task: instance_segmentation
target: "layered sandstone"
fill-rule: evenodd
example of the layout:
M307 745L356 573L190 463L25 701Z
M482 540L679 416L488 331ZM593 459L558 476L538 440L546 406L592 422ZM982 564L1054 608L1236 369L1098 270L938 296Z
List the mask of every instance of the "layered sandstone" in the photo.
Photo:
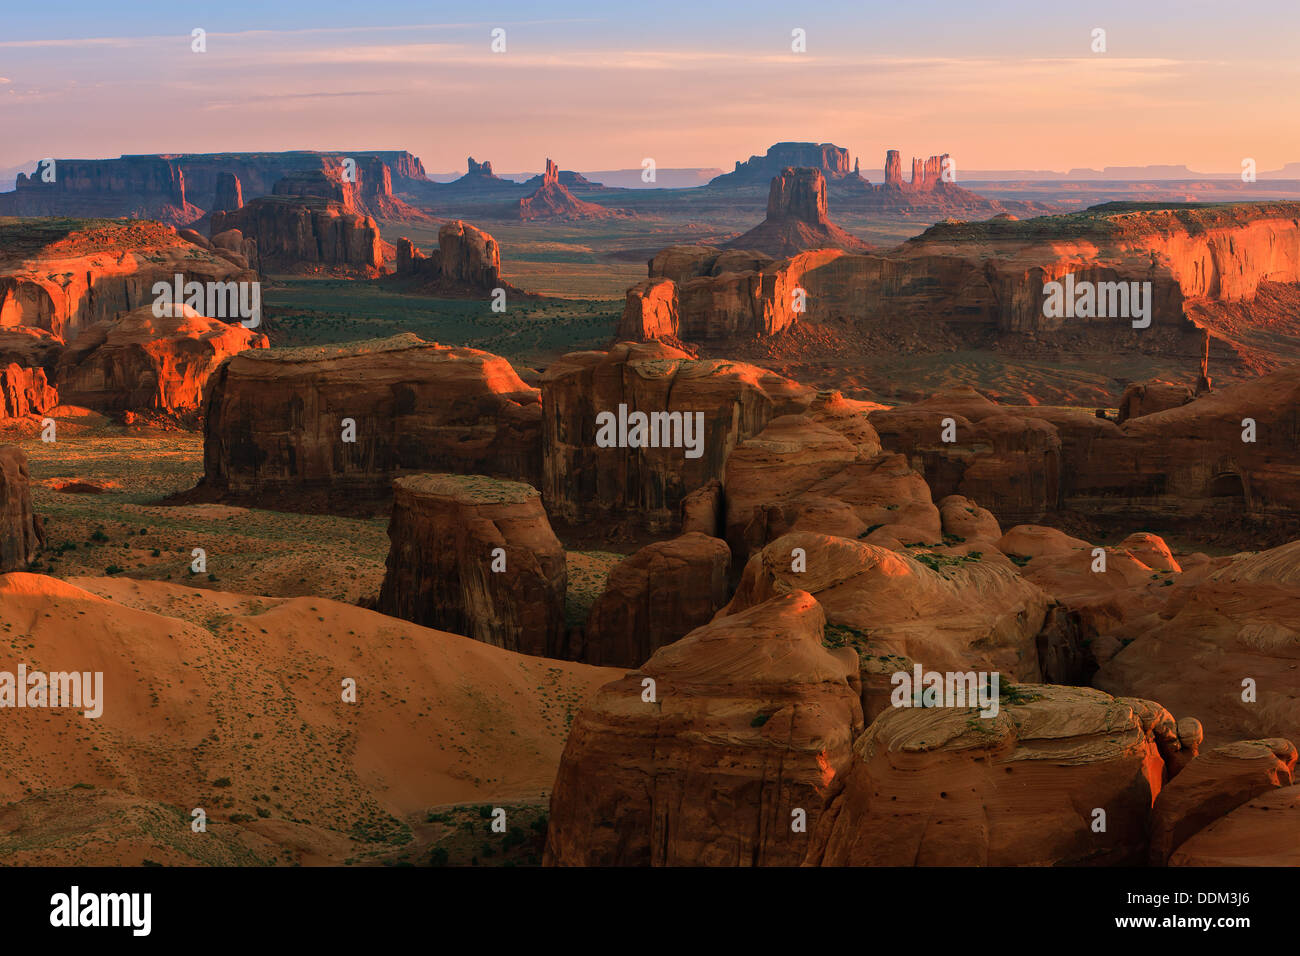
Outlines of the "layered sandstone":
M830 221L828 213L825 179L819 169L803 167L787 167L771 180L765 222L727 243L725 248L755 250L779 258L785 258L810 249L835 248L851 251L866 251L869 246Z
M562 651L567 574L564 550L552 531L537 491L529 485L482 476L437 474L402 477L394 481L394 500L389 532L391 547L377 609L384 613L514 651L539 656L556 656Z
M1173 853L1193 835L1250 800L1273 789L1292 786L1297 757L1296 746L1287 740L1276 738L1267 740L1243 741L1218 747L1196 757L1162 790L1154 805L1151 824L1150 863L1155 866L1165 865Z
M35 557L41 542L40 527L32 511L30 480L26 455L17 445L0 445L0 572L24 570Z
M1276 867L1295 867L1300 865L1300 784L1267 792L1250 800L1188 839L1171 857L1170 866L1222 867L1227 866Z
M267 349L267 336L242 326L208 318L186 305L165 308L159 317L149 305L96 325L79 334L61 355L57 374L62 401L110 414L131 411L154 411L183 416L199 412L211 377L225 360L248 349Z
M349 211L346 203L317 196L275 195L255 199L240 209L212 214L210 231L214 236L232 229L256 243L256 268L263 273L321 273L378 276L384 272L383 246L378 226L372 217Z
M479 350L442 346L409 334L337 347L244 351L217 370L206 412L203 492L231 500L303 510L372 511L389 500L391 479L406 473L432 471L490 475L536 482L540 471L540 392L525 385L505 359Z
M49 383L44 369L21 366L15 363L0 366L0 421L43 414L59 405L58 393Z
M638 667L660 648L681 638L694 629L708 623L728 599L728 573L732 557L725 542L695 531L671 540L645 546L615 566L610 573L604 590L593 606L586 622L583 650L576 658L586 663L608 666Z
M1143 383L1129 383L1119 401L1117 423L1122 424L1127 420L1182 406L1197 397L1189 386L1157 380Z
M817 602L805 592L796 591L698 629L656 652L643 667L606 686L582 708L570 732L552 793L545 863L553 865L660 865L767 866L797 864L804 856L827 790L847 765L853 740L862 728L861 706L844 663L821 645L825 619Z
M406 237L399 239L396 245L396 269L395 278L422 291L443 295L486 295L498 288L513 290L513 286L501 280L501 261L499 244L490 234L468 223L456 220L439 227L439 247L426 256Z
M971 707L891 708L876 719L854 745L852 761L822 816L805 864L829 866L979 866L1136 864L1144 859L1152 804L1160 792L1165 768L1161 750L1170 737L1174 718L1161 706L1145 700L1115 697L1087 688L1027 684L1006 688L998 714L986 719ZM1095 826L1098 809L1105 813L1105 829Z
M566 521L632 521L653 529L672 529L679 521L678 509L685 495L720 476L728 455L738 443L760 431L773 417L806 407L813 397L813 391L758 367L720 360L695 360L680 350L657 342L644 344L620 343L606 352L574 352L549 365L542 379L543 431L543 472L541 489L551 515ZM630 414L642 413L647 419L638 433ZM602 433L601 423L612 425Z
M160 280L171 287L177 274L186 282L256 282L257 274L180 237L174 228L146 221L0 219L0 327L24 326L49 332L62 340L69 340L91 325L156 301L154 287Z

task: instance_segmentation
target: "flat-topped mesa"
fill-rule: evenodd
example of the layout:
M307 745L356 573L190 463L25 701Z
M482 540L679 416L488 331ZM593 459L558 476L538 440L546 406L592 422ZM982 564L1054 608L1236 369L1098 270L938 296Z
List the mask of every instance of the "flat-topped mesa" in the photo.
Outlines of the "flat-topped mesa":
M498 288L513 290L513 286L500 280L501 262L499 244L490 234L468 223L456 220L439 227L439 247L426 256L405 236L396 242L396 269L394 279L424 291L448 295L486 295Z
M368 514L388 507L392 478L415 472L437 471L521 478L537 485L540 473L540 393L523 382L505 359L479 350L443 346L408 334L336 347L244 351L230 360L214 377L206 410L203 482L192 495L270 507Z
M26 454L17 445L2 445L0 449L0 572L20 571L26 569L35 556L42 542L41 528L32 511L29 474Z
M296 174L277 183L275 195L257 198L241 208L211 216L211 236L235 229L245 238L256 242L257 268L262 273L313 274L319 273L375 277L384 274L384 246L374 217L358 214L356 185L319 171Z
M476 177L497 179L494 173L491 161L485 161L479 164L472 156L467 158L467 170L466 177Z
M631 866L790 866L801 862L827 796L850 765L852 742L862 729L862 709L852 681L857 675L841 656L823 646L825 618L818 602L797 589L741 613L707 624L659 650L639 669L606 686L584 704L570 731L552 792L544 865ZM791 824L805 819L807 831Z
M830 143L792 142L783 142L772 145L763 156L752 156L746 161L737 161L733 172L714 177L709 186L734 186L764 183L788 167L817 168L826 178L840 179L854 176L856 170L851 162L848 150Z
M686 353L661 343L619 343L609 350L571 353L553 363L542 377L543 435L542 492L551 515L569 522L604 521L639 525L665 531L680 525L679 503L686 495L720 476L728 453L741 441L757 433L774 416L804 409L815 395L813 390L755 366L721 360L694 360Z
M57 375L64 402L111 414L129 411L153 411L186 418L198 415L212 375L227 358L245 350L268 348L267 336L242 326L208 318L184 304L163 310L163 316L155 316L153 306L145 306L114 319L101 322L81 333L61 354Z
M522 653L555 657L562 653L565 633L564 606L567 577L564 549L552 531L538 492L530 485L478 475L433 474L404 477L394 481L394 500L389 532L391 548L377 610L387 614Z
M828 215L825 178L820 170L813 168L785 168L770 184L766 219L762 224L726 244L724 248L750 250L781 258L812 249L834 248L857 252L866 252L870 247L831 222Z
M95 323L156 301L155 284L162 281L172 288L178 273L185 283L255 283L258 274L217 250L194 244L178 235L174 228L150 221L27 219L0 219L0 326L24 326L52 333L58 339L69 340Z
M1188 303L1253 301L1262 282L1300 283L1300 203L1267 202L1217 205L1105 204L1082 212L1020 220L1002 216L981 222L942 222L894 250L851 256L832 249L808 252L785 261L718 267L718 250L710 247L673 247L651 260L650 278L664 275L677 283L677 336L685 342L718 341L770 335L795 323L847 326L869 332L893 328L900 322L945 324L946 330L964 337L1037 335L1082 329L1128 348L1137 335L1157 336L1172 349L1199 332L1184 312ZM792 292L803 289L803 313L793 312ZM673 270L656 271L661 260L673 262Z

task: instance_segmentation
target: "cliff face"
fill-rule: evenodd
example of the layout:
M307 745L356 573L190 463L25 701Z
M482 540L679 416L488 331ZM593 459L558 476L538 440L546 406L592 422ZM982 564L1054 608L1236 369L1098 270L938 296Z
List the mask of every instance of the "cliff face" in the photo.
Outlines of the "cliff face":
M810 323L845 321L862 325L888 321L900 313L992 333L1050 332L1080 325L1109 324L1117 330L1128 329L1142 317L1074 317L1045 314L1049 283L1150 283L1149 296L1142 294L1152 328L1181 335L1194 329L1184 315L1185 300L1250 301L1262 282L1300 283L1300 203L1262 203L1183 209L1102 206L1082 213L1020 221L1009 219L937 225L897 249L875 255L848 255L827 249L733 274L716 270L716 249L675 247L679 335L685 341L706 341L778 331L795 321L790 291L797 287L806 290L806 312L797 318Z
M804 167L818 169L826 178L839 178L851 176L855 173L847 149L828 143L819 144L798 142L775 143L763 156L751 156L746 162L737 161L733 172L716 177L711 181L710 186L738 186L764 183L777 176L787 167Z
M29 475L26 455L17 445L0 446L0 572L25 570L34 557L41 542L38 524L32 512Z
M374 218L349 211L345 203L315 196L277 195L256 199L240 209L213 215L211 221L212 236L234 229L257 244L258 271L265 273L311 273L350 274L374 277L383 274L383 248L379 230ZM321 176L311 182L327 193L336 184Z
M394 500L389 532L392 547L377 610L426 626L460 634L509 650L540 656L558 656L564 641L564 603L567 575L564 550L551 529L538 492L529 485L479 476L437 474L405 477L394 481Z
M178 273L188 282L256 282L257 274L212 251L185 241L172 228L148 221L67 220L0 220L0 327L21 326L45 330L66 341L95 323L154 302L153 283L165 280L170 286Z
M206 408L203 491L230 500L297 508L369 513L389 501L392 478L419 470L491 475L537 482L539 473L540 395L521 381L506 360L479 350L441 346L409 335L339 347L244 351L218 369ZM345 419L355 424L349 435Z
M644 344L620 343L607 352L574 352L553 363L543 375L543 474L541 488L550 514L570 521L629 520L657 529L675 528L679 521L678 509L685 495L721 476L725 459L736 444L760 431L772 417L805 408L814 396L813 391L758 367L719 360L692 360L688 354L658 342ZM635 437L630 412L659 415Z
M63 401L109 413L131 410L160 411L178 416L198 413L211 376L226 358L250 348L267 348L267 336L240 326L206 318L186 305L155 318L151 305L96 325L79 335L61 355L57 376Z
M16 363L0 364L0 421L34 415L41 415L60 404L57 392L49 383L46 372L42 368L25 367Z
M0 194L0 215L41 216L87 216L150 218L175 225L187 225L201 218L205 211L227 211L235 207L230 202L226 176L238 178L246 199L272 194L275 183L290 174L313 171L337 174L347 159L353 162L363 213L389 219L428 218L392 195L393 180L404 186L428 181L420 160L406 151L366 151L350 154L293 151L276 153L165 154L126 156L110 160L56 160L54 182L43 182L39 172L32 176L18 175L15 192Z

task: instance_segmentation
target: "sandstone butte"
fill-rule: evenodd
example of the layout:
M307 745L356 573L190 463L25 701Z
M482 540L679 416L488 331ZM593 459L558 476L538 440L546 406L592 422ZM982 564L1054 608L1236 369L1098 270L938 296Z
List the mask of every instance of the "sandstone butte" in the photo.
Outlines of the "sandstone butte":
M410 239L403 237L396 242L396 268L394 280L421 292L452 296L486 295L498 288L517 292L511 284L501 281L501 261L499 244L490 234L468 223L457 220L442 225L439 230L438 247L427 256L419 251Z
M540 471L540 393L523 382L505 359L474 349L442 346L409 334L339 346L245 351L236 355L214 375L204 423L204 478L192 495L265 507L359 513L387 509L393 478L414 472L445 471L522 479L536 485Z
M131 411L157 411L172 415L198 416L210 378L226 359L245 350L268 348L267 336L238 325L210 319L184 304L168 308L160 319L154 315L152 306L145 306L114 319L92 325L75 338L60 356L57 377L62 402L108 413Z
M474 475L435 474L402 477L394 481L394 500L389 532L391 548L377 610L423 625L465 635L488 644L531 655L560 657L565 635L564 607L567 577L565 551L550 527L539 493L527 484Z
M30 479L26 454L16 445L0 445L0 572L25 570L42 543L41 524L33 515L30 488Z
M819 169L804 167L787 167L771 180L765 220L758 226L727 243L724 248L756 251L778 258L788 257L810 249L837 248L853 252L866 252L868 245L834 224L829 218L825 179Z
M644 344L619 343L608 351L573 352L550 364L542 377L542 492L549 513L558 521L631 521L655 529L673 529L680 521L678 510L684 496L720 476L728 454L741 441L759 432L773 417L807 407L815 391L755 366L721 360L695 360L680 350L657 342ZM703 431L700 457L687 457L684 447L597 447L597 416L604 412L618 415L620 404L631 410L702 416Z
M861 707L844 661L822 646L824 615L815 599L798 591L773 598L764 605L696 629L679 641L661 648L639 669L603 687L580 711L567 740L552 794L545 862L554 865L795 865L803 859L809 834L792 832L792 822L801 812L811 832L820 814L824 794L848 763L853 739L862 729Z
M108 702L100 719L86 720L79 712L8 708L0 740L0 802L26 835L20 842L6 837L7 864L66 865L70 852L83 865L139 866L145 859L169 865L336 865L386 848L373 842L374 826L424 820L430 808L446 804L536 802L551 788L567 732L562 701L577 704L619 675L617 671L522 655L318 596L288 598L228 593L123 577L62 579L14 572L0 577L0 632L30 636L23 658L32 669L61 670L76 662L103 673ZM210 814L208 833L191 834L189 807L227 808ZM415 824L412 842L394 850L428 858L425 829ZM356 679L357 704L341 701L341 680ZM280 805L267 820L256 814L265 793ZM201 661L223 661L222 667L195 667ZM35 794L19 781L39 781Z
M1004 216L981 222L945 221L893 250L861 256L830 248L811 251L741 270L734 260L722 262L719 249L705 246L672 247L649 260L649 283L631 289L619 336L639 340L669 333L684 341L717 343L776 334L796 323L845 323L862 329L905 318L942 323L970 338L979 334L1016 335L1082 327L1121 336L1141 334L1126 318L1046 318L1044 285L1072 273L1078 280L1151 282L1151 334L1190 335L1194 330L1183 309L1199 302L1250 302L1263 282L1300 283L1300 203L1268 202L1197 206L1109 203L1076 213L1019 220ZM796 314L792 289L804 289L806 312ZM639 301L648 296L668 305L646 306ZM671 288L656 284L671 279Z
M237 209L212 214L210 224L212 237L233 230L256 244L256 268L262 273L320 273L374 277L384 274L384 244L374 217L359 211L357 185L343 180L340 172L315 171L287 177L276 184L273 195L260 197Z
M182 274L187 282L255 282L259 276L244 265L236 264L221 250L210 251L181 238L172 227L144 221L0 219L0 327L22 326L45 331L62 340L70 340L91 325L154 302L154 282L172 282L175 274Z

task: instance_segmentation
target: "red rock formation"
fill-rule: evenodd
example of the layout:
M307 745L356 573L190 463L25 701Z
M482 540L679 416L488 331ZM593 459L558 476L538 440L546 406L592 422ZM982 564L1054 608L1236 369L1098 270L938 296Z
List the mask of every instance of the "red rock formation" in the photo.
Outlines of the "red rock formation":
M123 156L113 160L56 159L53 170L41 165L30 175L19 173L12 193L0 193L0 216L123 217L159 220L174 225L187 225L202 217L204 211L187 201L185 175L176 163L163 156Z
M822 646L824 618L815 599L797 590L742 613L704 626L660 650L640 669L602 688L580 711L568 739L552 793L545 862L550 865L684 865L751 866L794 865L803 858L826 791L845 768L853 739L862 729L862 710L843 663ZM806 819L807 833L794 824ZM653 698L645 682L653 681Z
M21 326L48 331L60 339L69 339L95 323L154 302L156 281L172 282L178 273L188 282L256 282L257 274L232 264L227 258L182 239L174 229L151 222L74 221L21 219L0 223L0 327Z
M710 187L722 187L765 184L787 167L807 167L817 169L828 179L836 180L844 179L853 175L847 149L829 143L783 142L772 145L764 156L752 156L745 162L737 161L733 172L717 176L709 183Z
M460 634L513 651L540 656L558 656L564 637L564 604L567 576L564 550L553 533L536 490L527 484L482 476L437 474L409 476L395 480L392 517L389 528L391 548L377 610L421 625Z
M59 405L58 392L48 384L45 370L40 368L23 367L15 363L0 365L0 421L35 415L41 415Z
M225 172L218 175L214 203L210 212L226 212L240 209L244 205L240 179L233 173Z
M669 279L649 279L628 289L624 310L616 334L618 341L647 341L653 339L674 340L678 332L678 305L676 284Z
M75 338L61 356L57 374L63 402L110 413L130 411L156 411L185 417L199 412L210 380L217 368L231 356L248 349L264 349L270 345L266 336L241 326L207 318L185 304L157 316L150 305L91 327Z
M522 382L506 360L482 351L442 346L408 335L335 347L245 351L218 370L206 410L204 462L205 476L198 492L266 507L273 505L294 509L368 512L387 503L392 478L411 472L448 471L537 481L539 470L540 394ZM344 418L355 423L355 442L344 441Z
M831 222L828 215L825 180L820 170L811 168L786 168L771 181L766 218L763 223L726 244L726 248L754 250L780 258L789 257L810 249L835 248L864 253L869 246Z
M538 220L584 220L617 218L628 214L575 198L567 187L560 183L558 166L548 158L541 185L533 193L517 202L517 214L519 219L527 221Z
M1190 387L1162 381L1157 380L1145 383L1132 383L1127 386L1119 402L1117 423L1122 424L1127 420L1181 406L1193 400L1196 396Z
M398 239L395 278L422 291L444 295L484 295L498 288L514 290L513 286L500 280L501 265L499 244L491 235L470 224L457 220L440 226L438 248L425 257L408 238Z
M1300 830L1300 784L1268 792L1249 801L1188 839L1171 857L1170 866L1222 867L1229 866L1272 867L1300 867L1300 840L1295 839Z
M317 197L277 195L255 199L239 210L213 214L211 221L212 236L233 229L257 243L257 271L264 273L318 273L375 276L384 274L383 245L375 219L349 212L345 203ZM331 188L338 185L322 177L321 181Z
M680 502L690 492L720 476L727 456L737 443L758 432L774 416L806 407L814 392L758 367L718 360L695 360L680 350L657 342L644 344L619 343L607 352L574 352L549 365L542 379L544 464L541 488L550 514L568 522L629 521L654 529L672 529L677 525ZM649 428L633 433L631 413L645 414ZM614 444L607 447L598 444L602 434ZM615 429L620 421L627 423L620 438ZM601 422L610 422L611 429L602 433Z
M1160 792L1164 765L1160 746L1174 720L1163 708L1148 701L1114 697L1086 688L1025 683L1003 697L997 717L983 718L970 708L891 708L878 717L854 745L851 764L821 817L805 865L842 866L976 866L1136 864L1144 859L1152 803ZM1106 829L1094 831L1095 809L1105 811Z
M1173 707L1194 710L1204 721L1206 740L1212 745L1230 741L1278 736L1300 740L1300 681L1296 680L1300 646L1300 540L1268 551L1236 555L1204 570L1183 586L1167 588L1169 604L1133 631L1132 640L1104 664L1094 679L1095 685L1112 693L1159 692Z
M1149 860L1152 866L1164 866L1173 853L1194 834L1253 798L1277 788L1292 786L1297 757L1296 746L1289 741L1276 738L1268 740L1244 741L1218 747L1196 757L1171 781L1163 788L1153 807Z
M29 474L26 455L17 445L0 445L0 572L24 570L35 557L41 542L40 526L32 511Z
M884 184L900 187L903 185L901 167L901 158L898 150L892 149L887 150L884 174Z
M589 613L584 635L584 650L576 658L586 663L608 666L636 667L644 663L655 651L709 622L728 599L727 581L731 555L724 541L699 533L687 533L677 538L648 545L616 565L610 573L606 586Z

